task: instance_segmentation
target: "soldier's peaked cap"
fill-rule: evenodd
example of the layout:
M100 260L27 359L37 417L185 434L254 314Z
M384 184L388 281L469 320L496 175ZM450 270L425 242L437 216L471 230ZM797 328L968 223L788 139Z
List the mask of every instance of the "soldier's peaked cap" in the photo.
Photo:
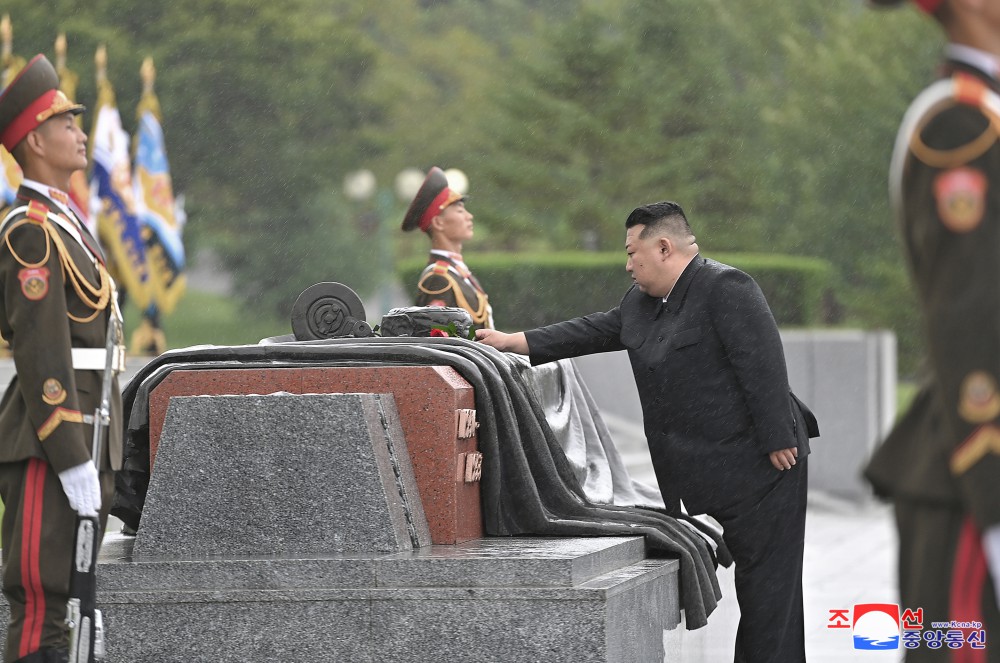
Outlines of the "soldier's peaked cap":
M464 198L462 194L449 188L447 178L442 170L435 166L430 169L407 211L402 222L402 230L408 231L418 228L425 231L429 228L432 219L448 206Z
M59 88L59 79L56 70L44 55L38 54L25 66L17 76L0 94L0 143L10 151L29 133L51 117L64 113L78 114L86 110L83 105L72 103Z

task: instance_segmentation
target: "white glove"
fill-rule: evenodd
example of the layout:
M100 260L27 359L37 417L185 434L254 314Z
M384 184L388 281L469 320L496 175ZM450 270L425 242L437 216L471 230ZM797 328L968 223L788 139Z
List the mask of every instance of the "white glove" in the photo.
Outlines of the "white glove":
M97 516L101 505L101 491L98 472L93 462L88 461L60 472L58 476L71 507L75 511L81 516Z
M1000 605L1000 525L994 525L986 530L983 536L983 545L988 567L993 580L994 588L997 594L997 601Z

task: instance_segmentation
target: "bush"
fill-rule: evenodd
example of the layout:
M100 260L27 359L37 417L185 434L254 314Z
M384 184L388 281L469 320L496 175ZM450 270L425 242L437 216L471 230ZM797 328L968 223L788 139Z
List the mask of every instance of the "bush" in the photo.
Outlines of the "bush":
M560 252L556 253L490 253L474 255L470 266L491 297L495 320L501 329L527 329L615 307L632 282L624 268L625 256L618 252ZM735 267L752 275L761 287L780 327L823 325L828 316L824 304L833 290L833 268L825 260L781 255L732 253L706 256ZM397 271L406 288L413 291L426 259L401 262Z

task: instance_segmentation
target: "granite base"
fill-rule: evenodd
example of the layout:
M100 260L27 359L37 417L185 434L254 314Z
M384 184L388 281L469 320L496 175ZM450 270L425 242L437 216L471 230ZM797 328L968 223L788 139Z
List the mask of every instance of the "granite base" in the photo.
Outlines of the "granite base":
M267 661L325 662L520 661L627 663L663 660L663 631L679 624L677 561L646 558L642 538L486 538L451 546L434 546L388 554L345 553L327 556L222 558L134 557L133 539L109 534L103 546L99 568L99 603L104 613L107 636L107 663L251 663Z

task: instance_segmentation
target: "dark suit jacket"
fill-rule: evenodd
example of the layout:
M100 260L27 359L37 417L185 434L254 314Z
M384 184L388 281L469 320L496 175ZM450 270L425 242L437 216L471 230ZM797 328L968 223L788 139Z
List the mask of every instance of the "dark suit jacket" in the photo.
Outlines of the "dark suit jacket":
M585 354L627 349L643 408L644 425L658 482L668 508L675 508L677 499L682 497L690 513L714 512L760 496L781 475L769 462L768 452L798 446L801 459L808 453L807 411L790 394L782 345L776 324L759 286L746 273L697 255L680 277L665 302L646 295L633 285L617 308L526 332L532 364Z

